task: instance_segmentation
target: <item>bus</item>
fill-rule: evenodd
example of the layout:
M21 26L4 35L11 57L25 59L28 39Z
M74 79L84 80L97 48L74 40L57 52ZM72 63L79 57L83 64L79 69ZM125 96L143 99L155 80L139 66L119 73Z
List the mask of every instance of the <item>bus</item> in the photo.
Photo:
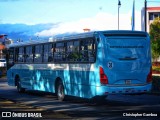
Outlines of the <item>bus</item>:
M145 93L151 90L152 82L152 73L151 56L150 39L149 35L145 32L139 31L117 30L109 30L107 31L100 31L88 32L63 36L55 36L50 39L46 40L30 41L15 43L11 44L8 48L7 57L7 77L9 85L17 87L18 92L23 92L27 89L28 90L35 90L56 93L58 99L62 101L67 96L73 96L85 98L93 98L100 97L104 98L111 94L134 94Z

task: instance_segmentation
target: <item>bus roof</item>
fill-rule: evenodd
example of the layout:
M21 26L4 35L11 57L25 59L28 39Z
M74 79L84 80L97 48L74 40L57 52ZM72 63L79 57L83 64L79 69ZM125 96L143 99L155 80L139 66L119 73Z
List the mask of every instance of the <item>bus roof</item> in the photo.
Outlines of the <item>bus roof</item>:
M76 34L78 33L66 35L58 35L53 37L49 39L37 40L30 40L23 42L19 42L11 44L7 47L10 47L8 48L13 47L25 46L29 45L40 44L52 42L62 41L74 39L80 39L90 37L94 37L95 35L96 34L101 33L105 35L106 36L114 36L125 35L123 36L132 35L147 36L147 33L146 32L138 31L122 30L108 30L106 31L97 31L87 32Z
M30 40L23 42L17 42L9 45L8 47L10 48L11 47L15 47L24 46L38 44L48 43L51 42L49 43L53 42L62 41L74 39L79 39L89 37L93 37L95 32L88 32L84 33L75 34L63 35L58 35L48 39L34 40Z

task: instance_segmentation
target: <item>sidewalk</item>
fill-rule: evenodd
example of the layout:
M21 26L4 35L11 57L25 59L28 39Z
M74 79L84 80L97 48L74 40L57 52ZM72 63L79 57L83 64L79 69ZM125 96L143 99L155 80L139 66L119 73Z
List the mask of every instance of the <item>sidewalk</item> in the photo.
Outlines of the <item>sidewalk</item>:
M26 105L22 103L17 102L6 99L0 97L0 119L3 119L2 114L2 112L5 113L3 112L16 113L21 113L19 114L23 113L27 114L28 113L34 113L39 114L37 113L41 114L42 117L37 117L39 118L33 117L13 117L13 116L9 119L7 116L8 120L21 120L19 119L28 120L28 119L32 120L39 119L37 120L50 119L74 119L66 113L61 112L47 111L44 109L40 107L38 107ZM12 113L11 115L13 115ZM5 117L4 119L5 120Z
M160 77L160 74L152 74L152 76L156 76Z
M25 105L21 103L13 101L3 98L0 97L0 111L42 111L43 109L30 106Z

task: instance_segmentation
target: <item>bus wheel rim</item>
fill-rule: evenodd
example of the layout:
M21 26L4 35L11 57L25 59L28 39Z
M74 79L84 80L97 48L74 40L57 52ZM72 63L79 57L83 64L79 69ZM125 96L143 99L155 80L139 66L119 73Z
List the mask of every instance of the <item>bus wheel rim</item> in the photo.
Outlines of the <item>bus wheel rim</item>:
M58 98L63 99L64 94L63 87L62 85L59 85L58 94Z

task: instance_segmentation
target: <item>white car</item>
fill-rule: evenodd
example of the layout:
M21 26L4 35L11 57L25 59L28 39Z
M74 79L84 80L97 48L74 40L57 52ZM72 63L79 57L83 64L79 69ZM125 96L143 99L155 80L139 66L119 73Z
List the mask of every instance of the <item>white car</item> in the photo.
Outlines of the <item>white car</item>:
M4 59L0 59L0 67L6 67L6 60Z

